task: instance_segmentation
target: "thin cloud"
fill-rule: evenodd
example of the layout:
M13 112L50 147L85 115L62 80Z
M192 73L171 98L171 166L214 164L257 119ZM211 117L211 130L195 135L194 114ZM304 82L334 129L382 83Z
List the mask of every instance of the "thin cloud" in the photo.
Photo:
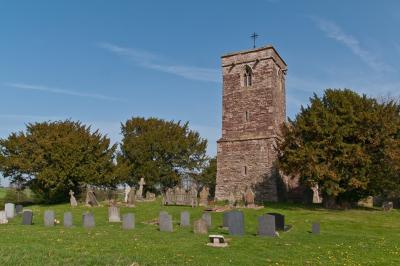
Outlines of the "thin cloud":
M132 48L128 48L119 46L114 44L106 43L100 43L98 46L119 56L130 59L136 64L142 67L162 72L171 74L185 78L191 80L195 80L211 82L220 82L220 73L215 69L196 67L183 65L179 65L163 64L159 62L163 59L162 58L149 52Z
M380 71L393 71L393 68L389 65L381 61L373 54L367 50L363 48L358 39L351 35L346 33L336 24L334 22L319 18L312 17L318 28L326 34L326 36L346 46L357 56L369 66L375 70Z
M84 93L75 91L61 89L55 88L51 88L46 86L21 83L4 83L3 85L5 86L23 90L27 90L43 92L55 94L58 94L71 96L87 98L102 100L110 101L114 101L125 102L125 100L120 98L113 97L99 94Z

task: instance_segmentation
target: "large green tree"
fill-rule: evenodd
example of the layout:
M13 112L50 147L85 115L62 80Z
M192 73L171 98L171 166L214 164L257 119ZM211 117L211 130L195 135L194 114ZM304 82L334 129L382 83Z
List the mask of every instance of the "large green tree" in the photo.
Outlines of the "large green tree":
M279 161L279 167L286 175L299 176L302 182L310 187L317 184L322 191L325 200L338 203L355 201L365 196L398 192L400 185L399 173L400 167L400 108L396 101L379 102L375 99L360 95L350 90L339 90L327 89L322 98L315 95L310 99L311 103L300 112L293 121L289 121L283 128L283 140L279 145L280 154Z
M67 120L53 122L33 123L27 124L25 132L12 133L8 138L0 140L0 171L13 182L27 185L43 200L47 202L61 201L67 199L69 188L78 191L81 185L87 184L102 185L113 185L116 181L113 174L115 145L110 145L110 140L97 131L91 132L91 128L78 122Z
M208 159L208 162L202 171L199 173L194 174L193 177L194 181L201 186L205 186L209 187L211 196L213 197L215 193L216 182L217 166L217 161L216 157Z
M148 188L152 189L155 185L159 185L163 188L175 185L179 182L181 178L191 173L201 171L207 160L206 151L207 141L201 138L198 132L190 130L188 123L183 123L153 118L147 118L135 117L127 121L121 127L123 138L120 152L117 157L118 167L118 175L127 183L131 185L137 184L138 180L144 176Z

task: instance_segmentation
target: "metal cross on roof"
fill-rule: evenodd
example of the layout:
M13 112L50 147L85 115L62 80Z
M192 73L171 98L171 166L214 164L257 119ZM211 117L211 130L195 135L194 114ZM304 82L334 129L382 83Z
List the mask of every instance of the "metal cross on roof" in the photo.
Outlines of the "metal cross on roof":
M256 41L256 40L259 36L257 33L253 32L253 34L249 37L253 39L253 48L256 48L256 43L255 45Z

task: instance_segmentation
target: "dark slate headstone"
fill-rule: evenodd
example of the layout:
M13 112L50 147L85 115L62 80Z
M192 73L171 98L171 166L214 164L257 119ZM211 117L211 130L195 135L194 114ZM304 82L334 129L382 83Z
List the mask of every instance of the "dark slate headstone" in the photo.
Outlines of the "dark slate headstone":
M22 224L25 225L32 225L33 219L33 214L32 210L27 210L29 209L25 210L24 209L22 216Z
M274 237L276 236L275 221L275 216L267 214L264 215L258 218L258 226L259 224L258 231L258 235L261 236L265 236Z
M23 210L23 206L21 205L16 205L15 207L16 213L17 215L22 213Z
M284 231L285 229L285 220L284 222L285 216L279 213L267 213L267 214L275 216L275 224L276 230L280 231Z
M46 210L44 214L44 225L47 227L55 226L54 225L55 214L54 211L50 210Z
M136 228L135 227L135 218L134 214L130 213L123 215L123 222L122 226L124 230L128 230Z
M312 223L312 234L316 234L319 235L320 233L320 224L319 222L316 222Z
M231 211L228 217L229 233L231 235L244 235L244 216L242 212L238 211Z
M180 219L180 226L185 227L190 226L190 213L187 211L183 211L185 212L181 212Z
M224 212L223 215L223 227L228 228L229 226L229 218L230 212Z
M204 214L203 212L202 219L206 221L208 227L210 228L212 224L211 214L207 212L205 212Z
M172 216L165 212L160 212L159 221L159 229L160 231L171 232L173 231L172 218Z
M63 221L64 227L72 227L73 225L72 214L71 212L67 212L65 213L64 214L64 219Z
M93 213L89 212L83 214L83 225L86 229L87 228L95 227L95 221Z

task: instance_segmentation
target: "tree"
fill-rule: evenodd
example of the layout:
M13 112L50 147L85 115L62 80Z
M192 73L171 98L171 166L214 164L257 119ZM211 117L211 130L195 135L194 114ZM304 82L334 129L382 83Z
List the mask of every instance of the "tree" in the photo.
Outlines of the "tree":
M201 173L194 175L193 178L198 184L201 184L201 186L205 186L209 187L210 191L210 195L213 197L215 193L216 180L217 168L217 161L216 157L209 159L207 164Z
M116 181L113 174L115 145L110 146L110 140L106 137L101 135L98 130L91 132L91 128L76 122L66 120L53 122L33 123L28 124L25 132L12 133L8 138L0 140L0 170L5 177L9 177L11 181L20 185L27 185L46 202L56 202L68 199L68 190L78 191L81 185L85 184L104 185L113 185Z
M400 140L400 106L394 101L380 103L374 99L359 95L349 90L339 90L327 89L321 99L315 93L309 106L301 108L301 112L291 121L283 127L283 141L279 143L279 167L285 174L293 176L300 176L300 180L310 187L317 184L324 195L325 200L335 200L336 203L354 201L369 195L376 195L388 191L398 191L400 186L399 178Z
M121 127L123 138L121 145L121 150L117 157L118 167L118 175L127 183L131 185L136 184L141 177L146 179L147 188L154 188L154 185L159 185L164 188L176 185L182 177L190 173L198 171L203 167L207 159L206 153L207 141L201 138L198 132L193 131L189 129L188 123L181 124L180 122L168 121L155 118L146 119L139 117L128 119Z

